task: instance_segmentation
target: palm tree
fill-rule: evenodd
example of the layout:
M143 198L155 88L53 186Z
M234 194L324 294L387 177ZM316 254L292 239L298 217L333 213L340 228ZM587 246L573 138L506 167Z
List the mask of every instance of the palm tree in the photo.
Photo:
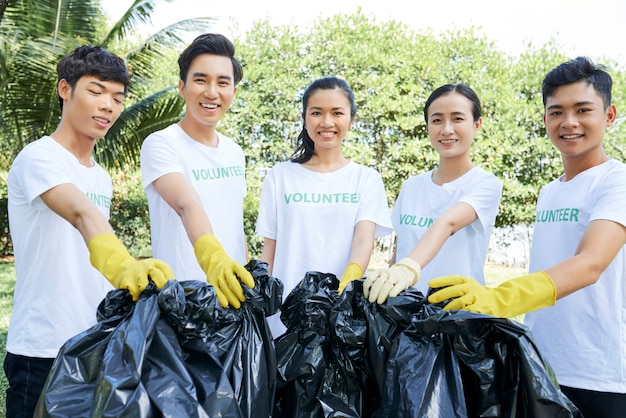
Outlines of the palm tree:
M122 17L109 28L99 0L14 0L6 7L0 28L0 148L5 159L0 161L0 169L6 169L23 146L45 134L52 132L58 123L60 114L56 89L56 64L60 58L82 44L100 45L123 57L131 70L132 80L125 109L118 121L95 149L99 162L109 167L120 167L126 164L137 164L141 142L149 133L167 126L180 118L184 106L176 91L176 72L163 77L164 59L177 56L191 36L207 31L214 19L210 17L184 20L171 25L142 40L136 34L137 25L150 22L150 17L158 3L171 0L134 0Z

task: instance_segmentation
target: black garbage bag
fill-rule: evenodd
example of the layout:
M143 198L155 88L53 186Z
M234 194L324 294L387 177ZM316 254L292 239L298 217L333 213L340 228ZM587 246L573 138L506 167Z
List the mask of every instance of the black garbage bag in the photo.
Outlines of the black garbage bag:
M362 284L357 288L349 285L340 297L337 291L339 282L336 275L310 271L284 301L280 316L288 330L276 340L278 379L274 417L359 417L364 415L372 390L377 391L367 357L367 321L362 310L354 310L355 305L363 304Z
M414 315L410 326L396 338L386 366L387 376L380 409L375 416L380 417L547 417L581 417L580 412L560 391L550 366L543 358L531 338L528 328L511 320L463 311L445 311L430 305L429 310Z
M239 310L220 306L212 286L200 281L170 281L160 291L150 284L135 304L126 290L115 290L109 293L98 309L98 325L68 340L56 358L36 409L35 417L247 417L270 416L273 404L276 362L272 337L264 318L276 312L282 299L282 283L267 274L267 264L254 260L246 265L255 280L255 289L244 286L246 301Z

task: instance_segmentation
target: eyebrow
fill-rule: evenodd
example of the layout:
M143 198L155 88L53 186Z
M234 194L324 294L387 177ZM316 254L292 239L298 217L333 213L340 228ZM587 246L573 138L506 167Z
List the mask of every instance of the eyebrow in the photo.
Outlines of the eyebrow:
M202 72L195 72L192 74L192 78L206 78L208 75L206 73ZM221 75L217 78L221 79L232 80L232 76L228 75Z
M462 111L454 111L450 113L453 115L466 115L466 112ZM428 117L439 116L440 116L444 115L444 112L434 112Z
M99 87L104 90L107 90L106 86L103 84L97 81L92 81L94 80L88 82L91 84L93 84ZM115 95L119 95L126 96L126 92L122 91L119 91L114 93Z
M574 104L574 107L587 106L592 105L595 103L592 101L582 101ZM552 109L560 109L564 107L563 105L559 104L553 104L548 106L545 108L549 110Z
M308 108L310 109L308 110L319 110L324 108L321 106L312 106ZM344 112L346 108L342 106L335 106L337 107L332 107L331 110L344 110Z

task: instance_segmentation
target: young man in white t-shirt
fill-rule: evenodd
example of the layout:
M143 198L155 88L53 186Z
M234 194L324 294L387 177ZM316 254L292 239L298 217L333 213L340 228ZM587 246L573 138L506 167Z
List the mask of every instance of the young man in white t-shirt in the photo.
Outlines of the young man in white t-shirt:
M181 54L178 61L180 69L179 94L185 101L185 116L181 121L148 136L141 148L141 166L144 188L148 196L153 254L167 261L172 267L178 280L207 280L214 288L221 305L238 308L245 299L240 281L250 287L254 287L252 276L243 266L247 258L247 249L243 226L243 200L246 195L244 154L240 146L229 138L217 132L217 125L232 104L238 83L242 77L242 67L234 57L235 47L224 35L208 33L197 37Z
M430 296L429 301L435 303L454 297L445 309L462 309L509 318L526 312L525 322L531 329L535 341L554 370L563 391L586 417L623 417L626 409L626 322L623 317L626 306L626 190L626 165L608 157L603 148L604 131L616 120L616 108L611 103L611 76L586 58L580 57L557 66L543 80L544 122L552 143L561 152L564 174L543 188L538 199L529 269L532 273L506 282L495 288L488 288L477 284L474 280L459 276L447 276L430 281L431 288L448 287Z
M58 79L57 89L62 113L60 122L55 132L28 144L13 161L8 177L8 212L15 258L16 278L13 309L7 337L7 352L4 368L9 384L6 394L6 417L31 417L54 359L62 345L70 338L96 324L96 308L112 287L128 289L135 301L151 279L159 288L175 275L165 262L155 259L135 260L115 236L108 221L112 191L111 177L91 157L96 140L103 137L120 115L130 78L123 60L100 47L82 46L62 59L57 65Z

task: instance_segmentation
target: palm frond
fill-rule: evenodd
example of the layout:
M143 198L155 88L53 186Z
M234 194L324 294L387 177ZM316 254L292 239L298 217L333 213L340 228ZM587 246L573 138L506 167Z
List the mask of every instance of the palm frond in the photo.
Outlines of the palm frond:
M102 41L102 45L106 47L115 41L118 41L129 38L133 33L134 30L138 25L151 23L151 15L154 11L155 7L159 0L140 0L135 0L113 26L109 32ZM173 0L160 0L165 2L170 2Z

